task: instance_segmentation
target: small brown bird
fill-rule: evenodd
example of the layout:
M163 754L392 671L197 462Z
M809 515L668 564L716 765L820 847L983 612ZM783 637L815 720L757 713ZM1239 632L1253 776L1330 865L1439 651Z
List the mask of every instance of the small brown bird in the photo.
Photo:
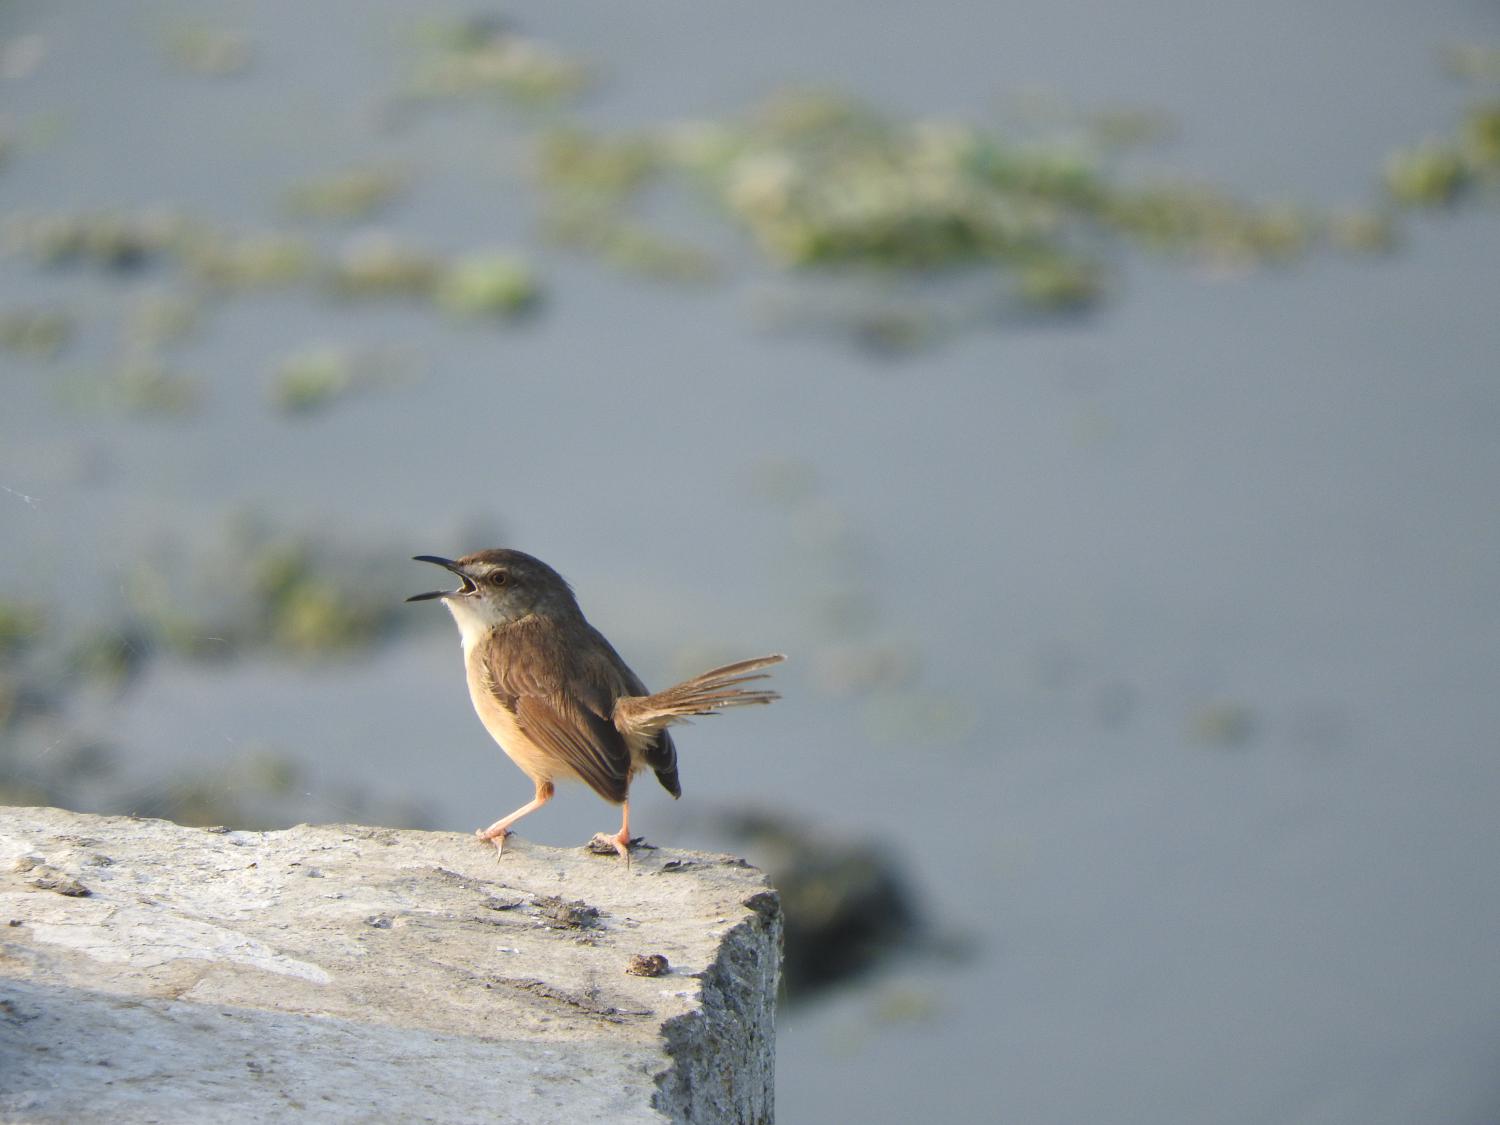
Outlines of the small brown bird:
M652 695L601 634L587 622L568 583L550 566L520 551L492 548L456 560L420 555L413 560L441 565L459 577L459 589L418 594L407 601L442 599L460 629L469 695L480 720L502 749L534 781L535 799L475 834L492 842L500 853L513 824L553 798L555 780L582 779L606 800L624 806L619 834L605 837L628 862L630 842L628 790L634 774L649 767L674 799L681 794L675 746L666 728L691 716L711 714L728 707L768 703L780 697L776 692L743 686L768 677L756 671L786 659L779 653L716 668Z

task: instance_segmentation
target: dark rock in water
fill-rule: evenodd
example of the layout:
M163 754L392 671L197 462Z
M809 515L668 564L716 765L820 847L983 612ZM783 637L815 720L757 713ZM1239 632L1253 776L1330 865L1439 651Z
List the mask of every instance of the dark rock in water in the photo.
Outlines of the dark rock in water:
M788 1001L797 1002L818 989L866 972L899 949L910 948L924 931L913 893L886 845L876 840L842 840L826 838L774 813L730 812L716 818L713 826L735 845L744 848L765 872L781 897L785 921L783 981Z

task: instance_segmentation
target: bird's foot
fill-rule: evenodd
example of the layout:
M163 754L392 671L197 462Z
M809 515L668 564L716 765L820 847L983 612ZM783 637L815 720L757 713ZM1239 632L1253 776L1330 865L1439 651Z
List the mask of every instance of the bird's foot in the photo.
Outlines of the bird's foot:
M477 838L491 842L496 850L497 862L503 855L505 839L511 834L509 829L501 827L492 826L487 829L476 830L475 834Z
M586 850L597 855L617 854L626 861L628 867L630 860L630 851L632 847L644 845L644 837L631 838L622 833L614 834L599 832L586 844Z

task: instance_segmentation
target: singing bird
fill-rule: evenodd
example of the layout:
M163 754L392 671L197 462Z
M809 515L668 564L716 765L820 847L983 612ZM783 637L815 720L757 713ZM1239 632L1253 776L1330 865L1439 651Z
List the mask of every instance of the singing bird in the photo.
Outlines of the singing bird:
M771 703L780 696L774 691L744 686L769 677L758 670L786 659L778 653L715 668L653 695L600 632L587 622L568 583L545 562L514 549L487 549L455 560L423 555L413 559L444 567L460 579L459 589L416 594L407 601L441 599L459 627L470 700L487 731L536 786L534 799L475 835L493 843L500 854L514 823L545 805L554 795L556 781L577 778L624 811L618 835L599 834L628 862L631 841L628 792L634 774L649 768L674 799L681 795L676 749L667 727L689 717L715 713L729 707Z

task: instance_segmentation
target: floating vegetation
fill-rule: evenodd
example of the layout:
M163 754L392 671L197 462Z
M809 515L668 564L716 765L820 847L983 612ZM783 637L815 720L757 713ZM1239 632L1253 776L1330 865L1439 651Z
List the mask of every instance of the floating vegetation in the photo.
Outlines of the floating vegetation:
M49 306L40 307L12 309L0 313L0 347L17 354L46 359L55 358L66 346L74 333L74 319L65 309Z
M254 59L254 45L245 33L237 29L197 23L185 23L168 30L165 41L166 56L176 69L194 75L217 78L238 75L248 71Z
M557 244L581 250L628 271L664 280L694 282L710 279L718 273L717 264L711 255L699 248L669 237L623 217L612 208L574 202L550 207L545 218L547 235Z
M1466 115L1461 132L1461 148L1465 162L1473 175L1495 178L1500 172L1500 100L1473 107Z
M34 644L45 628L47 621L47 613L42 607L33 603L0 596L0 662L9 660L19 655Z
M148 210L134 213L104 212L57 212L21 213L10 216L2 230L5 251L22 254L45 267L90 266L114 273L134 272L167 264L179 264L193 279L224 288L248 288L282 284L306 276L313 262L313 251L301 237L276 233L238 234L170 210Z
M1126 113L1101 118L1091 129L1069 128L1044 137L1010 135L952 120L901 120L852 99L806 92L781 94L738 120L691 123L611 136L566 129L546 134L537 148L536 173L549 195L549 226L555 235L613 261L625 261L614 232L639 229L632 213L655 185L688 185L748 234L767 263L780 269L921 281L979 270L1003 281L1003 295L954 316L903 298L894 302L873 292L867 309L829 317L875 351L901 354L956 329L1013 313L1029 314L1086 311L1107 294L1108 261L1123 242L1220 271L1290 263L1329 231L1323 216L1286 204L1252 204L1204 184L1129 179L1110 164L1113 149L1160 136L1160 121ZM1387 244L1366 230L1341 242L1349 248ZM793 321L805 321L819 314L799 302Z
M1250 207L1216 189L1199 185L1164 183L1148 187L1123 190L1101 202L1101 215L1114 229L1142 247L1212 268L1248 269L1261 265L1287 264L1304 254L1319 231L1320 221L1309 212L1288 204Z
M293 757L283 749L251 744L198 771L177 766L154 776L121 768L126 757L78 728L73 697L88 689L125 690L137 682L153 660L166 654L223 658L259 643L284 652L343 651L395 626L399 603L399 552L391 552L391 579L382 583L369 559L301 536L278 534L247 522L225 539L216 555L165 550L169 564L137 566L124 584L130 605L113 622L91 614L84 626L71 628L48 608L28 600L0 596L0 802L85 807L103 812L171 817L185 823L273 827L308 820L349 819L392 825L421 825L429 816L413 803L373 801L361 790L309 785Z
M389 232L373 231L359 234L345 244L325 274L325 282L331 293L343 297L405 295L410 296L428 296L443 266L437 256L409 247Z
M69 643L68 664L72 673L83 682L105 685L118 690L127 686L138 677L154 654L157 646L149 631L138 622L129 622L91 627L72 637Z
M459 259L445 266L436 282L433 298L438 306L448 312L462 316L512 316L530 309L539 299L541 290L536 274L528 263L517 255L501 252L489 252Z
M1104 284L1100 264L1088 260L1058 255L1042 255L1020 265L1017 270L1017 293L1022 302L1039 310L1078 311L1093 305L1103 294Z
M167 345L181 341L191 335L197 329L202 309L202 301L192 294L156 290L144 293L131 305L125 325L125 342L131 350L152 352Z
M1416 207L1446 206L1455 203L1477 186L1500 186L1500 102L1487 102L1469 108L1455 136L1429 138L1417 145L1392 152L1385 161L1384 178L1387 192L1397 204Z
M20 784L75 800L84 769L73 752L57 749L76 741L65 727L70 692L88 684L120 692L134 684L153 661L165 655L220 660L258 649L300 656L352 652L388 636L412 617L401 615L401 551L359 552L308 536L275 531L248 519L235 526L214 548L184 551L165 543L158 554L127 567L121 588L126 603L109 612L91 614L82 626L58 620L47 607L25 599L0 597L0 731L0 784ZM285 792L290 784L285 767L256 766L267 791ZM15 755L31 735L42 752L35 769L22 767ZM102 803L125 812L140 810L99 797Z
M444 311L463 316L503 317L518 314L534 306L542 295L541 282L533 267L519 254L498 250L473 254L449 260L407 245L387 232L364 232L347 242L324 274L324 286L333 294L342 298L404 296L428 300Z
M498 96L516 102L535 105L555 105L578 97L591 83L590 67L545 42L519 34L508 20L492 15L476 15L454 22L425 24L419 37L421 54L411 70L407 87L408 95L419 98Z
M237 234L205 227L194 227L191 236L183 241L181 251L184 264L190 276L203 283L220 289L237 290L271 288L299 281L313 273L316 258L312 247L299 236L276 233Z
M195 220L174 211L150 210L136 213L94 212L17 213L7 218L0 241L7 253L23 254L44 267L90 266L118 274L171 264L181 267L192 279L216 287L237 289L281 285L309 275L315 260L311 246L299 236L276 233L241 234Z
M148 637L163 650L193 656L226 655L261 647L298 655L349 652L364 648L394 631L400 623L399 578L378 578L385 557L352 553L308 536L275 532L250 519L232 529L221 544L192 559L175 552L139 564L127 586L133 613Z
M388 205L406 190L408 178L403 170L390 166L371 166L351 169L339 173L310 179L293 186L285 193L283 204L286 212L296 217L332 220L365 219Z
M148 212L133 214L106 212L58 213L17 213L8 217L3 228L3 245L7 251L24 253L43 266L86 264L118 273L142 269L178 249L186 227L181 216L167 212Z
M197 378L171 370L158 361L149 358L126 361L113 371L97 375L76 375L62 383L58 394L70 405L86 409L144 415L186 415L197 409L201 400L201 384Z
M266 641L283 651L307 654L364 648L389 621L390 611L385 604L377 604L350 588L338 575L318 572L315 558L301 546L279 555L269 555L261 560L262 570L256 590L265 609Z
M1444 48L1440 54L1445 68L1456 77L1476 83L1500 83L1500 47L1476 43L1461 43Z
M627 197L657 175L663 162L661 145L647 135L628 135L616 137L596 135L571 126L553 128L542 134L537 147L537 170L543 184L565 188L571 194L617 199Z
M1386 189L1397 203L1409 206L1430 206L1451 204L1468 185L1468 172L1459 149L1454 144L1430 139L1415 147L1398 150L1388 155L1384 170Z
M345 350L328 346L323 346L298 353L282 361L275 370L270 390L271 401L277 409L287 413L308 413L324 408L332 401L349 393L355 386L355 369L351 355Z
M1370 209L1353 209L1333 213L1328 220L1328 231L1331 242L1338 248L1359 253L1385 253L1394 249L1397 239L1395 222L1388 213Z
M125 567L125 605L92 609L80 625L31 600L0 596L0 801L93 808L101 812L164 816L188 823L273 827L304 820L348 819L395 825L420 825L430 818L414 803L372 800L363 790L310 784L290 753L271 745L237 748L200 770L177 766L155 776L121 768L126 757L77 728L75 696L93 687L121 691L138 682L152 661L169 655L222 659L260 648L297 656L349 652L385 636L417 616L400 614L405 551L352 549L309 535L276 531L254 520L243 520L212 547L196 551L164 542L153 557Z
M324 409L335 401L362 390L390 381L398 372L398 365L388 356L335 345L324 344L306 348L284 359L276 366L269 389L270 402L279 411L289 414L310 414Z
M17 214L7 220L0 243L8 253L22 254L47 267L88 266L116 273L158 267L177 267L189 282L213 291L257 290L311 281L324 293L341 299L402 296L427 301L448 313L498 319L533 308L543 291L535 268L519 254L496 250L449 259L408 245L388 231L364 231L349 237L331 257L322 257L302 235L277 232L239 233L165 210L130 214L101 212ZM148 352L189 332L196 322L201 294L193 292L152 295L142 301L126 332L131 343ZM142 381L142 372L131 371L118 398L161 409L171 404L154 399L151 388L166 390L166 381ZM43 323L17 319L0 346L40 349L47 338ZM181 395L168 397L180 407L188 405Z

